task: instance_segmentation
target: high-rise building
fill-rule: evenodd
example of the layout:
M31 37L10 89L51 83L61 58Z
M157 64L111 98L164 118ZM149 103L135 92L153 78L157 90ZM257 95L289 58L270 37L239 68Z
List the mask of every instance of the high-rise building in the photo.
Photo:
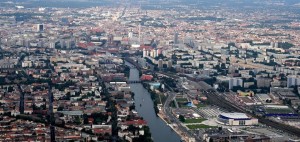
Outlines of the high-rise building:
M60 42L61 48L64 48L65 44L65 40L63 39L61 39Z
M142 40L141 42L141 24L139 24L139 32L138 30L139 38L139 42L141 45Z
M44 43L41 39L39 42L38 40L38 47L44 47Z
M170 68L172 67L172 60L169 60L167 63L167 67Z
M69 40L67 40L65 44L66 44L66 48L69 48L67 49L72 48L73 42L73 40L71 39Z
M146 57L147 56L147 52L145 48L143 50L143 57Z
M229 81L229 89L231 89L236 86L240 86L243 87L243 80L240 78L231 78Z
M162 49L157 49L157 53L158 55L162 54Z
M174 34L174 44L178 44L179 43L178 38L178 33L176 31Z
M287 77L287 87L298 86L300 85L300 76L292 75L291 75Z
M26 47L27 51L30 45L30 41L29 40L25 40L24 42L24 46Z
M49 44L49 48L55 48L55 42L54 41L50 41Z
M257 79L256 77L257 83L257 87L260 87L258 88L263 87L270 87L272 79L268 78L258 77Z
M128 34L128 38L130 39L133 38L133 32L131 30Z
M158 68L163 68L163 60L161 59L159 59L158 64Z
M153 51L153 56L154 58L158 56L157 54L157 50L155 48Z
M150 56L153 57L154 57L154 51L152 49L150 52Z
M44 31L44 25L42 24L37 24L36 26L36 30L37 32L41 32Z
M277 42L275 43L274 44L274 48L278 48L279 47L279 43Z

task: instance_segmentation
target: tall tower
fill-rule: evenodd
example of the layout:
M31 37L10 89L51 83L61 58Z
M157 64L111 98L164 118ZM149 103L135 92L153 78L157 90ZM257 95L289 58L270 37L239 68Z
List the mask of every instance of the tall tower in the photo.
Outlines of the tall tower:
M2 49L2 37L0 37L0 49Z
M175 32L174 35L174 44L178 44L179 43L178 38L178 32Z
M139 23L139 42L141 45L141 23Z

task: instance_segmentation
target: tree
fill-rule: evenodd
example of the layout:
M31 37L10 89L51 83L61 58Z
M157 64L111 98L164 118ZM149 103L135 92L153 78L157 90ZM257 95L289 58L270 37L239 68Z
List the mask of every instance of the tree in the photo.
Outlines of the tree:
M185 122L185 120L184 116L180 115L179 114L179 119L181 122Z
M135 109L135 105L131 105L129 108L130 110L131 111Z
M75 124L80 125L81 124L81 120L80 117L76 116L75 120L74 121Z

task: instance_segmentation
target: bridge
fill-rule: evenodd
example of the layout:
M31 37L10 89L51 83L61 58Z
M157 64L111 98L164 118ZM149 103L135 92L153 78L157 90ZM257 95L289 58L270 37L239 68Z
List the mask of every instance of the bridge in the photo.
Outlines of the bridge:
M130 80L126 82L128 83L126 84L134 84L141 83L141 81L139 80Z
M134 67L139 70L141 70L141 68L137 62L136 62L132 59L128 57L125 57L124 60L128 62L134 66L129 67L131 68Z

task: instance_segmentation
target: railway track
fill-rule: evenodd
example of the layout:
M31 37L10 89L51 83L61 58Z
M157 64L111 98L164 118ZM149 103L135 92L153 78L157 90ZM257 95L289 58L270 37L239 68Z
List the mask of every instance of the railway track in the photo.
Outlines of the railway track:
M261 116L257 116L251 113L246 111L238 106L235 105L229 102L223 97L213 92L211 93L205 93L205 94L207 98L210 103L218 106L221 108L225 109L232 112L240 112L249 114L253 117L257 118L259 122L268 126L278 129L295 136L300 137L300 129L288 125L273 121L274 120L267 119Z

